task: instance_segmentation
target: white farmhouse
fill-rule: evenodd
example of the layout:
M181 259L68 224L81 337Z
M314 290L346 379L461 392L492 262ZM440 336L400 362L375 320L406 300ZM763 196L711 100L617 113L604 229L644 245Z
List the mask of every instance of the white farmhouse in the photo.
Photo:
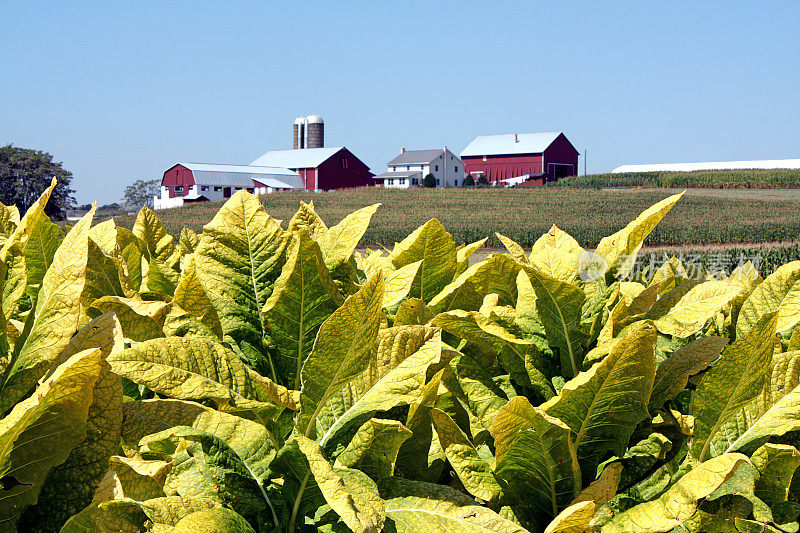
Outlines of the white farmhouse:
M374 179L381 180L385 188L405 188L422 186L423 179L427 174L432 174L436 180L436 187L457 187L462 185L465 175L463 161L445 147L443 149L423 150L407 150L401 147L401 153L389 162L387 172L375 176Z

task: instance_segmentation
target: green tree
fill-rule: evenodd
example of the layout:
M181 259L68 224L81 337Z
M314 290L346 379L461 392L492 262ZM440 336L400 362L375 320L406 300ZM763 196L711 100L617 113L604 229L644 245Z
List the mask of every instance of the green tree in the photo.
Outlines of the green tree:
M67 210L75 205L74 191L70 186L72 173L62 167L62 163L54 162L51 154L39 150L20 148L9 144L0 148L0 202L6 205L16 205L23 214L50 184L53 177L57 177L58 183L45 208L46 214L55 219L64 219Z
M144 205L153 208L153 196L158 196L160 192L160 180L155 179L149 180L142 180L140 179L135 181L130 185L125 188L122 200L123 205L133 208L139 208Z
M436 181L435 177L432 173L428 173L423 179L422 186L428 188L432 188L436 187Z
M475 181L472 175L468 174L464 180L462 185L464 186L462 187L474 187L475 185Z
M489 182L485 175L481 174L478 179L477 182L477 186L480 187L487 187L489 186Z

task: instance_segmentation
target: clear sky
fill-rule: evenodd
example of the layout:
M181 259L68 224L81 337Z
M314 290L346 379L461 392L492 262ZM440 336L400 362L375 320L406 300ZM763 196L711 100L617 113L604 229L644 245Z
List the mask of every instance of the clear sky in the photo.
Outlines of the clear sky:
M48 2L4 0L0 9L0 143L46 150L73 172L78 202L120 200L122 188L136 179L160 178L164 170L178 161L248 164L269 149L291 148L291 123L297 115L320 114L325 118L326 146L345 145L378 173L403 147L422 150L446 145L458 153L478 134L563 131L581 153L588 149L588 172L609 171L620 164L787 158L800 156L800 2L312 2Z

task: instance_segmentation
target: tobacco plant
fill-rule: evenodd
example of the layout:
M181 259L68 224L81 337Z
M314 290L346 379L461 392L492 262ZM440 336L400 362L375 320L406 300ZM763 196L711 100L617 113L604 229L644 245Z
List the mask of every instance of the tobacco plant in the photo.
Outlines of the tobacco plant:
M763 280L749 262L727 275L681 264L676 258L640 271L634 260L645 238L682 195L667 197L589 252L556 225L528 250L498 234L507 250L470 265L470 257L486 240L461 245L433 218L389 250L355 251L378 205L362 208L329 228L307 203L286 224L270 217L255 196L240 190L199 234L184 229L176 242L153 212L143 207L131 232L108 221L92 226L92 211L65 233L43 214L51 186L23 217L13 208L0 207L0 271L3 327L0 339L0 531L492 531L496 532L667 531L798 531L800 416L800 262L787 263Z

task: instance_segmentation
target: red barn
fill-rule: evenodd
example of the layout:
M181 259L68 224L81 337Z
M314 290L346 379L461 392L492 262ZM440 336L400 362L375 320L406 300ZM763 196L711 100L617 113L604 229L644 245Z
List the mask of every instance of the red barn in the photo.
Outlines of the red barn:
M255 166L282 167L296 172L302 177L306 190L327 190L358 187L372 185L373 174L365 164L344 147L327 147L269 151L250 164Z
M559 179L563 177L577 175L579 153L562 132L558 132L511 134L478 136L464 149L460 155L467 173L471 174L476 180L483 174L492 185L517 183L521 184L542 183Z

